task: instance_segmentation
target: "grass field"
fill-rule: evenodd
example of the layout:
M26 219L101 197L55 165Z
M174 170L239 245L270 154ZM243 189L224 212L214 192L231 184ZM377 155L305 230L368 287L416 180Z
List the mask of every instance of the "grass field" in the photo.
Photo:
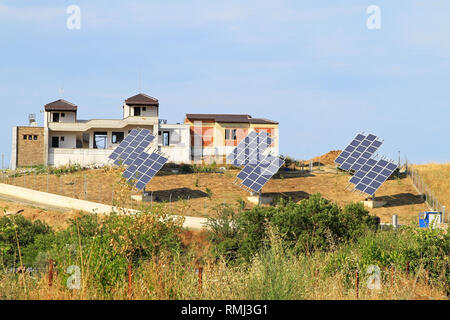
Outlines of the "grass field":
M247 208L254 207L247 199L248 193L232 183L236 180L237 170L228 170L222 173L205 173L175 174L168 171L163 171L152 180L147 187L147 191L153 192L155 202L163 203L175 214L193 216L207 216L212 214L216 206L222 203L235 204L243 200ZM131 200L131 190L124 188L120 178L121 168L107 168L105 169L94 169L67 174L57 175L29 175L12 178L5 178L3 182L33 189L111 205L120 199L124 207L138 207L141 203ZM289 198L297 202L315 193L321 193L324 197L341 205L364 200L363 196L345 189L348 184L349 175L345 173L338 173L331 167L322 167L322 170L291 177L275 177L268 182L263 189L263 195L270 196L276 199L280 197ZM413 187L409 178L388 180L377 193L377 199L388 202L383 208L370 209L371 214L379 216L383 222L390 222L393 214L398 214L401 223L408 223L412 220L417 222L418 213L427 209L420 196ZM42 211L31 218L47 215ZM63 225L60 220L56 223Z
M438 200L450 210L450 163L441 164L437 163L429 163L431 164L415 165L413 166L419 173L430 190L434 193Z

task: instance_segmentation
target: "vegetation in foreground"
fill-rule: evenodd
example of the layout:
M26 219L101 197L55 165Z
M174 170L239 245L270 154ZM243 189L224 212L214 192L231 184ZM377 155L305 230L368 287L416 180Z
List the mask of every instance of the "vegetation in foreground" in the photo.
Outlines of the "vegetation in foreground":
M0 248L1 252L0 299L267 299L355 299L357 295L355 279L357 271L359 276L358 299L377 299L446 298L450 281L449 258L450 236L439 230L422 230L412 227L380 232L376 227L376 222L360 204L352 204L342 208L317 195L298 203L282 201L275 207L257 207L247 210L224 205L217 208L216 217L210 219L208 236L211 244L209 254L199 256L194 244L186 245L182 240L182 220L170 218L162 207L154 207L153 213L145 212L136 216L116 215L102 218L91 214L73 220L67 230L55 231L40 221L31 222L18 215L0 218ZM128 295L127 269L130 264L133 270L132 295ZM48 274L49 259L54 261L54 279L50 288ZM204 269L201 285L196 270L200 266Z

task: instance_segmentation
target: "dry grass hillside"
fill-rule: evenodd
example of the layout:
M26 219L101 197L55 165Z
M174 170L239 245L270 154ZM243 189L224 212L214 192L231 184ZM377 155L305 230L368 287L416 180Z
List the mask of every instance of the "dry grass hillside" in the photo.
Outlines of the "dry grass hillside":
M437 163L428 163L430 164L414 165L414 168L418 170L419 173L428 187L435 195L440 202L448 208L450 209L450 163L441 164Z
M247 199L249 194L234 184L238 170L228 170L222 173L204 173L176 174L166 171L156 176L147 187L147 191L152 192L155 199L153 203L147 203L150 207L156 203L162 203L175 214L194 216L207 216L215 213L214 208L223 203L237 205L239 201L244 201L247 209L254 206ZM139 202L131 201L130 192L119 185L121 172L120 168L110 168L81 171L69 174L58 175L30 175L6 179L6 183L67 196L111 205L115 201L121 200L122 206L136 208L140 206ZM297 202L307 198L312 194L321 193L324 197L341 205L364 200L364 196L345 189L348 185L349 174L343 173L337 173L333 167L329 166L309 173L297 174L291 177L286 173L281 177L271 179L263 189L263 195L271 196L275 199L282 197L289 198ZM371 214L379 216L383 222L390 222L393 214L398 214L401 223L408 223L412 221L417 221L418 213L427 209L420 196L413 187L409 178L388 180L377 193L377 198L387 202L386 206L370 210ZM41 210L30 217L41 217L48 214ZM64 224L60 221L55 222L59 225Z

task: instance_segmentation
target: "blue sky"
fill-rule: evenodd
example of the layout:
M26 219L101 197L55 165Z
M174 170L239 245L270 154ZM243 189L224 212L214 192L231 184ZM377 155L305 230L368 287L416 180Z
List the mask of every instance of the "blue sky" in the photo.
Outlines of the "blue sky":
M183 121L185 113L246 113L280 122L280 152L301 159L307 159L334 149L342 148L360 131L371 132L386 140L379 153L397 160L399 151L413 162L450 161L450 18L450 2L446 0L416 1L412 0L268 1L214 1L210 0L156 1L15 1L0 1L0 96L3 115L0 119L1 142L0 149L8 162L11 150L11 128L15 125L26 125L28 113L36 113L41 125L43 105L60 98L59 88L64 88L64 99L79 105L79 119L100 118L120 118L122 100L141 91L160 99L160 116L174 123ZM381 30L369 30L366 26L368 5L378 5L381 9ZM73 4L81 8L81 30L68 30L66 7Z

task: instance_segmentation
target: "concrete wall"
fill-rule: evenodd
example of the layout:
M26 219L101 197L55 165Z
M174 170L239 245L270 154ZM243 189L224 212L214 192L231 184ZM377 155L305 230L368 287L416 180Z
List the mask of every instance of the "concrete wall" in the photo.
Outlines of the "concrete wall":
M83 166L98 164L104 164L108 162L108 156L112 153L113 149L73 149L55 148L51 148L49 152L48 161L49 165L57 166L61 166L71 164L79 164Z
M72 111L53 111L49 112L45 112L44 117L47 121L47 123L53 122L53 114L55 113L59 113L60 115L59 119L59 123L75 123L76 121L76 112ZM61 113L64 113L64 117L62 117Z
M190 163L190 129L189 125L179 124L161 124L159 127L159 131L161 135L158 134L158 146L162 152L169 156L169 161L177 163ZM170 140L170 146L163 146L163 132L169 131Z
M73 132L60 132L50 131L48 143L49 146L52 150L52 137L59 137L59 148L76 148L76 145L77 133ZM61 140L61 137L64 137L64 141Z
M12 144L10 162L10 166L11 170L15 170L17 166L17 128L16 126L12 128Z
M158 117L158 107L154 106L138 106L141 107L141 115L139 116L146 117ZM123 116L124 120L125 118L134 116L134 109L133 111L134 106L129 106L126 104L124 104L123 107ZM142 111L142 107L144 107L147 109L144 111Z
M44 164L44 127L17 127L16 134L16 165L20 167L21 166L25 166L40 165ZM31 140L28 138L31 137ZM35 137L37 138L35 141Z

